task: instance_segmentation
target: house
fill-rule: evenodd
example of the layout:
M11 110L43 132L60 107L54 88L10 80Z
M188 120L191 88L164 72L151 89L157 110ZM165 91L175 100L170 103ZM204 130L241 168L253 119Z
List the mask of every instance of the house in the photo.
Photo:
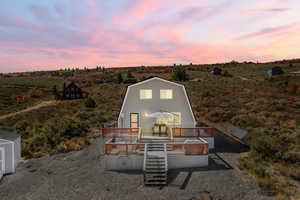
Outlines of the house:
M221 75L222 73L222 69L221 69L217 67L216 67L212 70L212 74L215 75Z
M77 99L86 98L88 97L88 93L83 91L82 90L81 88L77 86L74 82L71 82L70 84L66 86L65 82L63 86L63 91L61 92L57 92L55 87L54 91L55 99L60 100L66 100Z
M119 116L118 121L118 128L146 128L148 129L153 127L154 123L158 123L163 122L169 126L182 127L195 127L196 122L188 97L185 89L183 85L173 82L168 81L160 78L155 77L129 86L128 87ZM167 118L161 118L159 119L151 117L150 113L161 112L166 114Z
M213 149L214 145L213 129L210 127L196 127L197 123L186 91L184 85L173 82L156 77L128 86L118 118L118 127L112 128L104 128L100 131L105 139L105 165L107 170L143 170L144 174L144 183L147 184L163 185L167 183L167 175L169 169L173 169L195 167L203 167L208 165L208 161L209 149Z
M284 74L284 72L281 67L275 66L277 67L274 67L267 71L267 74L270 76L279 75Z
M17 166L21 159L21 138L19 135L9 132L2 130L0 130L0 177L5 174L14 173Z

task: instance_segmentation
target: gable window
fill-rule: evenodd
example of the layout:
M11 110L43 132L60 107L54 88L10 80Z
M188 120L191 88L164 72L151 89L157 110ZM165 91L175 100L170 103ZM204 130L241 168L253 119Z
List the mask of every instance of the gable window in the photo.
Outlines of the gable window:
M160 91L160 99L172 99L173 97L173 93L171 89L163 89L161 90Z
M148 89L141 89L140 92L140 99L152 99L152 90Z

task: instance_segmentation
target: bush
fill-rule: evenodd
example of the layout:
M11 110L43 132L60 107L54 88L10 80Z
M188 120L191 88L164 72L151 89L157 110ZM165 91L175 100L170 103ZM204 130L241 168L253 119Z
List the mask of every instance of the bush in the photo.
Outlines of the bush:
M121 73L118 73L117 77L117 81L119 84L123 82L123 78Z
M270 195L274 195L275 193L274 194L275 187L273 182L272 179L263 179L265 180L260 180L258 183L259 187Z
M95 108L96 107L96 103L94 99L90 98L88 98L85 102L85 106L88 108Z
M189 79L188 75L183 67L174 67L173 71L172 69L171 77L178 81L188 81Z
M232 76L228 71L224 71L223 76L226 77L232 77Z
M42 124L34 123L29 129L27 126L25 133L30 132L31 136L29 137L25 137L22 141L22 154L26 157L37 157L41 156L45 154L51 154L57 152L58 147L61 142L70 140L77 137L84 137L87 132L89 128L87 124L80 121L75 120L67 118L64 118L60 120L49 120ZM20 129L23 122L16 126Z
M300 163L300 152L292 151L287 151L289 152L285 152L283 156L283 160L286 160L284 161L291 163L296 163L294 164L299 163Z
M206 116L208 120L209 120L213 122L224 122L228 121L232 118L233 114L229 111L220 110L218 109L219 110L209 112Z

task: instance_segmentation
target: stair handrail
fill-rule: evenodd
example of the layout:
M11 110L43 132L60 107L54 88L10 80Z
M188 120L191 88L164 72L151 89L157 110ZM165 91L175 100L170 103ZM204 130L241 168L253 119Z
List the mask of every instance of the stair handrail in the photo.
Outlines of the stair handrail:
M146 169L146 164L147 150L147 143L145 143L144 148L144 156L143 167L143 171L147 170Z
M141 137L142 131L141 127L139 127L138 136L138 141L140 141Z
M164 153L165 163L165 171L167 172L168 171L168 167L167 156L167 144L164 144L164 151L165 155Z

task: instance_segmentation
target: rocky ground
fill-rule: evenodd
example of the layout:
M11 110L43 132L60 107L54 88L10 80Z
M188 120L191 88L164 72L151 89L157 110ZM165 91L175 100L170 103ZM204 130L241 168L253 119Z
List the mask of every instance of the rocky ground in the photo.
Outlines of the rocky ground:
M263 200L272 198L262 194L257 187L250 179L245 176L235 167L240 148L232 143L216 142L217 148L215 153L210 154L210 165L206 168L178 170L170 173L171 180L168 186L161 188L143 186L143 178L141 172L119 172L105 171L104 166L100 138L88 147L80 151L29 160L25 163L20 164L15 174L9 175L4 177L0 184L0 200L60 200L69 199L76 200L131 199L173 199L190 199L236 200L240 199L245 200Z

